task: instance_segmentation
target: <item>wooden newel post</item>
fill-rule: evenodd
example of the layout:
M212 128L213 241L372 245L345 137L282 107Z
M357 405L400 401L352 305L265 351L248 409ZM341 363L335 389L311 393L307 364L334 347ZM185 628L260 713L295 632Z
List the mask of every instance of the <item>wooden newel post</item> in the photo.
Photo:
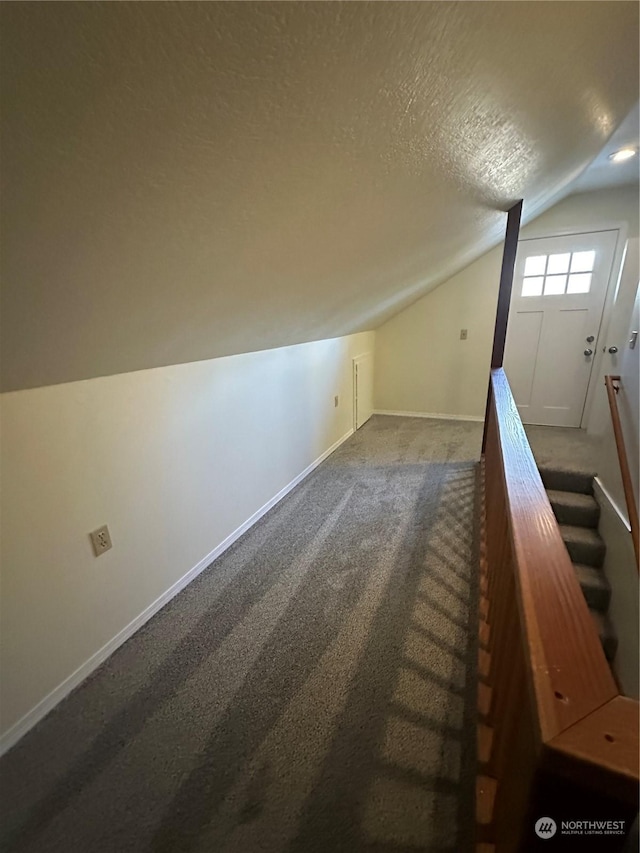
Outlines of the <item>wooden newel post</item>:
M497 307L490 369L501 368L503 364L510 302L522 211L523 201L519 200L508 212ZM484 455L486 443L489 406L489 395L485 413L485 420L482 447L482 452Z

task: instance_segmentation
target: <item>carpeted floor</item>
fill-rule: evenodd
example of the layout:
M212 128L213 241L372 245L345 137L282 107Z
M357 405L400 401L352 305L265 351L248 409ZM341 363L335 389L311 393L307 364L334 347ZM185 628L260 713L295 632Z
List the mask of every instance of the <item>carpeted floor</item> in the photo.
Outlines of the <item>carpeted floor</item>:
M3 850L39 853L124 853L128 851L242 853L396 853L412 851L464 851L472 849L475 718L476 563L473 522L475 465L480 449L482 424L376 416L129 641L0 762Z
M595 475L597 471L597 461L601 439L588 435L584 429L531 425L525 425L525 430L538 467L556 470L580 472Z

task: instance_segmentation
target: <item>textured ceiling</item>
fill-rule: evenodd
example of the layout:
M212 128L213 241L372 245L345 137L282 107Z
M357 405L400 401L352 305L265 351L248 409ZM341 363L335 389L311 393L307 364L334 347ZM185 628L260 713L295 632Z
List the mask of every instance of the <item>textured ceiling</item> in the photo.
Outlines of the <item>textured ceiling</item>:
M2 3L2 162L3 388L16 389L327 338L375 326L498 241L506 223L502 211L524 196L528 216L540 209L589 163L638 99L638 5L632 2L476 3L80 3Z
M635 148L637 153L640 148L640 104L636 104L634 108L601 150L588 167L569 188L571 193L576 193L632 184L638 184L640 179L640 170L638 154L629 160L622 162L613 162L610 155L622 148Z

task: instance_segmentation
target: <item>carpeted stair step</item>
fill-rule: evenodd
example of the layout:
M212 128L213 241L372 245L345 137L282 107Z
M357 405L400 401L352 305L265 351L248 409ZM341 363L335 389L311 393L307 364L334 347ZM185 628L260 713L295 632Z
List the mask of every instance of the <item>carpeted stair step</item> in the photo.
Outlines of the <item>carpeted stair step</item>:
M554 490L548 490L548 496L558 523L563 524L593 528L598 526L600 511L598 504L591 495L579 493Z
M606 551L605 543L596 531L591 529L572 525L559 524L559 528L572 562L598 568L602 566Z
M544 485L547 490L570 492L579 493L589 495L593 494L593 479L596 474L569 470L553 469L545 467L540 467L539 471Z
M591 614L598 632L605 655L608 661L613 661L617 650L618 642L617 636L613 627L609 619L606 615L590 609Z
M574 564L574 568L584 596L587 603L593 610L605 613L608 608L611 596L611 587L603 572L599 569L589 566L581 564Z

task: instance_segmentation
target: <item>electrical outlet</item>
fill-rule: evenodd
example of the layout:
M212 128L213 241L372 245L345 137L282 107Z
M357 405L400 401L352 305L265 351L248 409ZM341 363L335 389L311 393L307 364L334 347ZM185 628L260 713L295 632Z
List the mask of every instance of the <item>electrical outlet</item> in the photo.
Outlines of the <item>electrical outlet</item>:
M339 397L337 394L334 398L334 407L338 407L339 403Z
M467 340L468 333L468 329L461 329L460 332L460 340Z
M95 556L99 556L106 551L112 548L112 543L109 531L106 524L89 534L92 544Z

